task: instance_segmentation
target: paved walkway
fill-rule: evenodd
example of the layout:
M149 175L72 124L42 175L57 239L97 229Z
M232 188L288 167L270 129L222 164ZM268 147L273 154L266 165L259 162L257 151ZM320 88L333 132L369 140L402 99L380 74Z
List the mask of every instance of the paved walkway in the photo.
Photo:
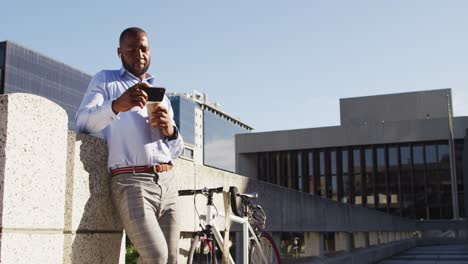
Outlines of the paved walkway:
M461 244L459 245L453 245L431 246L420 246L406 251L389 259L383 260L377 264L443 264L468 264L468 244Z

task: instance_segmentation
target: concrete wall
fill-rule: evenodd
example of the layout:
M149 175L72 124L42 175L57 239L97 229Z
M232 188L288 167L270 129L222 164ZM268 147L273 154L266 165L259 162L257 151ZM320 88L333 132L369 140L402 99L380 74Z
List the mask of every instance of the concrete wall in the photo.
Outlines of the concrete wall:
M122 226L109 198L109 176L106 170L107 151L105 142L94 137L67 131L67 113L57 105L39 96L21 94L0 95L0 222L1 226L0 247L0 263L119 263L123 263L122 236ZM415 222L353 205L340 203L252 179L179 159L175 163L175 170L179 183L180 189L223 186L237 186L241 192L258 192L260 196L258 201L264 208L268 216L267 231L287 232L408 232L416 230ZM198 229L198 219L194 210L193 197L181 197L179 203L179 218L182 225L181 260L187 252L190 236L186 233ZM214 200L220 214L224 211L221 194ZM202 215L205 202L200 196L196 202ZM217 224L223 229L224 219L218 217ZM234 224L233 230L240 230Z
M27 94L0 95L0 263L110 263L124 263L122 245L122 226L109 200L108 183L109 179L104 165L107 158L107 153L104 142L96 138L69 133L67 126L67 116L64 110L54 103L41 97Z
M376 121L381 122L422 119L443 118L447 118L449 114L449 102L451 99L451 89L441 89L439 90L434 90L383 95L379 95L340 99L340 113L342 125L359 125L365 123L371 123Z
M279 131L244 134L236 135L236 154L240 154L273 151L281 151L320 148L360 145L413 142L418 141L448 140L449 136L448 121L447 117L438 119L418 120L412 120L388 122L369 123L358 126L339 126ZM454 134L456 139L460 138L464 138L464 132L468 125L468 118L454 118Z

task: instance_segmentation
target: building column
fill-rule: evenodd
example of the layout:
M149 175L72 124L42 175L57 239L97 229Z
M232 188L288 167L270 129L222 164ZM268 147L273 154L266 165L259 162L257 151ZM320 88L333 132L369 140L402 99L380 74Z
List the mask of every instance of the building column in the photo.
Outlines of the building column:
M369 232L369 245L371 246L380 244L379 243L379 241L378 232Z
M395 232L391 231L393 232L388 232L388 241L391 242L395 241Z
M349 233L345 232L336 232L335 235L335 251L349 251L351 248L351 238Z
M366 248L368 245L369 244L368 241L367 233L363 232L355 232L354 235L354 244L355 248Z
M305 256L323 256L324 254L324 238L322 233L318 232L305 232L304 234Z

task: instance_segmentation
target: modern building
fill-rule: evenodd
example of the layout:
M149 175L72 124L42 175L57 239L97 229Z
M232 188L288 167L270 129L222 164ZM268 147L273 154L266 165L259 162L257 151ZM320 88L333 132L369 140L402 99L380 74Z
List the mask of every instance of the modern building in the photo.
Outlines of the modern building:
M30 93L45 97L55 102L65 109L68 115L69 120L68 125L71 130L75 130L75 114L91 79L91 76L67 65L47 57L10 41L0 42L0 94L20 92L18 93Z
M340 99L341 122L339 126L243 134L236 136L236 173L337 201L354 204L414 219L448 219L466 217L468 180L463 178L462 156L465 138L465 132L468 127L468 117L452 117L451 89L436 90Z
M168 94L174 111L174 119L185 141L184 157L194 161L195 163L213 167L233 172L235 171L235 154L234 147L235 143L234 138L235 134L250 132L253 128L241 121L221 110L220 104L214 103L210 103L206 94L195 91L193 93L181 94L178 93Z

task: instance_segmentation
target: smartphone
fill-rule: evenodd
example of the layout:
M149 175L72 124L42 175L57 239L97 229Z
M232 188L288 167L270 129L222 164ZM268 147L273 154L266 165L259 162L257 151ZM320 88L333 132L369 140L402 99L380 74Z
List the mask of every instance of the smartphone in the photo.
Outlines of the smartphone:
M148 101L160 102L163 100L165 92L165 88L159 87L147 87L144 86L140 87L140 89L146 92L148 96Z

